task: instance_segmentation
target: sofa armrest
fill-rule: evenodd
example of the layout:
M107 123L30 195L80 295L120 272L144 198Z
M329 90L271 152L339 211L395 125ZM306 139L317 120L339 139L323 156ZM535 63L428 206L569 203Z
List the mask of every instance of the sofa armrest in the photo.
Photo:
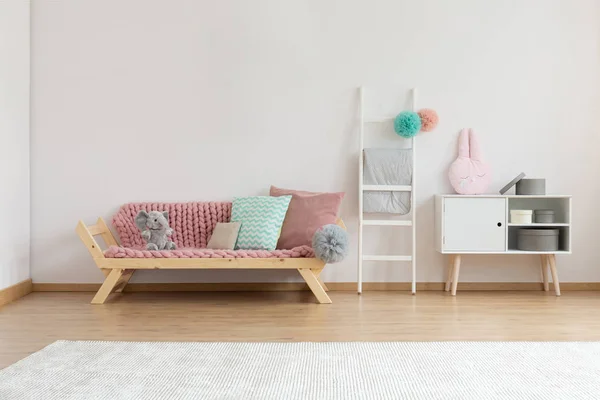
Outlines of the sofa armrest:
M104 258L103 251L93 236L100 235L107 246L119 246L119 245L106 223L102 218L99 217L95 225L86 226L84 222L80 220L75 230L94 259L99 258Z

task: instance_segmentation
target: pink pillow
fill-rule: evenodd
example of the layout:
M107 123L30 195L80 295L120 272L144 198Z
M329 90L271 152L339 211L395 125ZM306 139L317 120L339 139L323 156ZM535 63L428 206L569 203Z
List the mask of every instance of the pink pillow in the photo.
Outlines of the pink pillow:
M300 246L306 245L311 246L313 234L324 225L336 223L338 213L344 194L343 192L335 193L320 193L283 189L271 186L270 191L270 195L276 197L287 195L293 195L282 226L281 233L277 245L277 249L291 249Z

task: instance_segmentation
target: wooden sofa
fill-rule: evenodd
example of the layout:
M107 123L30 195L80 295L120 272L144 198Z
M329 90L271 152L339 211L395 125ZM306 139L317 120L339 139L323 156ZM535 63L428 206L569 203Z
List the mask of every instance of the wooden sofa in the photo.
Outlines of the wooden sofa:
M311 248L305 246L291 250L261 251L222 251L204 249L217 222L228 222L231 214L231 203L223 203L132 203L124 205L113 218L113 224L122 241L120 246L108 226L102 218L98 218L96 224L87 226L83 221L79 221L76 231L97 265L105 275L105 280L93 299L91 304L103 304L112 292L121 293L136 270L165 269L296 269L305 281L319 303L331 303L326 285L319 276L326 264L319 259L315 258ZM169 211L170 224L175 233L172 238L178 246L178 250L150 251L144 249L144 243L134 222L134 218L139 209ZM94 236L100 236L108 248L103 251ZM345 228L342 220L338 219L337 224Z

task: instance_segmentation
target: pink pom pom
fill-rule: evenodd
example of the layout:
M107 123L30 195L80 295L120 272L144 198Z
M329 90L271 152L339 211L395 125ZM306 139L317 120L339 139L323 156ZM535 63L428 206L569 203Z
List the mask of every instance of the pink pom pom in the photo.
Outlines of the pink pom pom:
M435 110L431 109L422 109L417 112L421 120L421 131L426 132L432 131L437 126L439 119L438 115Z

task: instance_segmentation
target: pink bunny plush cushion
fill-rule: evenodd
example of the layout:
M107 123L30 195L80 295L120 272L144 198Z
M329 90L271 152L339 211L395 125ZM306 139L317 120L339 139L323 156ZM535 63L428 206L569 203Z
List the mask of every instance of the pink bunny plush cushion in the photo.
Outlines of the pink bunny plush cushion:
M478 142L474 132L471 128L462 130L459 137L458 150L458 157L451 165L448 173L451 184L458 194L472 195L485 193L491 181L491 173L489 165L484 162Z

